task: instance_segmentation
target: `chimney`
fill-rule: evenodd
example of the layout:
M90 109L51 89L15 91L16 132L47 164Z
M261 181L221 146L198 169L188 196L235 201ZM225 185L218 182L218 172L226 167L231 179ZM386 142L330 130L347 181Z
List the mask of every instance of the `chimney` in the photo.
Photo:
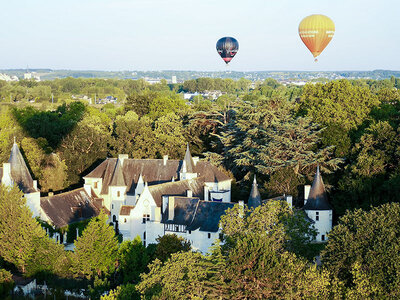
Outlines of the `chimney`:
M192 189L191 191L190 189L186 191L187 198L188 197L193 197L193 194Z
M33 186L34 190L38 191L36 190L38 190L37 185L37 180L33 180Z
M168 159L168 155L164 155L163 158L163 165L166 166Z
M90 197L91 195L91 186L88 184L84 184L84 188L86 192Z
M291 195L287 195L286 197L285 195L286 201L287 202L289 207L292 208L293 200L292 201L292 196Z
M9 186L13 185L13 182L11 176L11 164L9 163L3 163L3 175L1 181L4 185Z
M155 210L155 220L153 221L157 222L160 222L161 220L161 207L156 207Z
M304 188L304 205L306 204L309 196L311 186L309 185L305 185Z
M174 218L174 206L175 206L174 204L175 200L174 202L174 197L172 196L169 197L168 206L168 220L173 220Z
M119 161L120 159L121 165L122 166L123 166L124 160L127 159L128 159L128 154L119 154L118 157Z
M196 166L198 161L199 161L199 157L197 156L192 158L193 160L194 166Z

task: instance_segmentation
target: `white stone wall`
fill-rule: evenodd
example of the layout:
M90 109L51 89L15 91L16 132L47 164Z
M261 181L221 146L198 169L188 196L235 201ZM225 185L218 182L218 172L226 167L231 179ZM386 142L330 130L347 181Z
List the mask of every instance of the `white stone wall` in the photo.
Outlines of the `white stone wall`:
M126 195L125 196L126 187L122 187L110 186L109 189L109 193L111 200L111 208L109 209L111 213L111 219L113 222L113 216L115 215L117 219L118 220L120 209L122 205L125 205L125 201Z
M32 212L33 213L33 217L37 217L41 218L41 212L42 210L40 206L40 192L33 192L35 193L24 194L24 198L26 199L26 204Z
M323 241L322 236L324 236L324 241L328 240L328 233L331 231L332 227L332 210L318 210L320 211L312 210L305 210L305 211L309 218L310 218L315 221L314 226L318 233L316 237L316 241L320 242Z

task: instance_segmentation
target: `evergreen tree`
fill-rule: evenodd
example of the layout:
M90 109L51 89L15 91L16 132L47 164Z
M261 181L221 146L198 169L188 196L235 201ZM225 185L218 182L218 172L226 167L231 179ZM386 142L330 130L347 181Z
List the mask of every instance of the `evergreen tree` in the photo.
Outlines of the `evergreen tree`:
M89 279L93 279L95 278L102 279L106 278L115 271L118 254L118 242L113 227L107 224L107 216L103 211L99 216L92 219L80 237L78 237L75 243L74 259L72 269L77 276L85 277Z
M25 205L26 201L22 194L17 187L10 188L0 184L0 256L6 261L13 264L23 273L29 275L33 275L39 272L47 272L59 274L63 272L61 263L65 264L65 257L62 245L57 245L54 241L49 239L44 231L36 220L32 218L32 214L28 207Z

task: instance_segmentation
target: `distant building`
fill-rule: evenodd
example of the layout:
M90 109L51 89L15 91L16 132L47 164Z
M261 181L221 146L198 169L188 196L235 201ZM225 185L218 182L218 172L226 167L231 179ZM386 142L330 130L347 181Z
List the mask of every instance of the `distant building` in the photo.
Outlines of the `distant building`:
M172 84L176 84L177 82L177 77L176 76L172 76L171 81Z
M24 79L27 80L31 80L40 81L40 76L35 72L26 72L28 73L24 73Z
M8 82L11 81L19 81L18 77L16 76L10 76L6 74L2 73L0 73L0 80L3 80Z

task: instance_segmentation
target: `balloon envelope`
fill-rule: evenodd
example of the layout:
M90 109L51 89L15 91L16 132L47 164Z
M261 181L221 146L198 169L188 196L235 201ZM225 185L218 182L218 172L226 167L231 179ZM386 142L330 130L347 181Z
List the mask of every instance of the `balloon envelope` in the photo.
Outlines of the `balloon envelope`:
M231 37L223 37L217 41L216 47L217 51L226 64L228 64L236 54L238 50L239 46L238 42L235 38Z
M299 34L301 39L313 55L315 57L321 54L321 53L330 42L334 34L335 30L335 26L333 21L329 17L322 15L318 14L314 14L304 18L299 25Z

